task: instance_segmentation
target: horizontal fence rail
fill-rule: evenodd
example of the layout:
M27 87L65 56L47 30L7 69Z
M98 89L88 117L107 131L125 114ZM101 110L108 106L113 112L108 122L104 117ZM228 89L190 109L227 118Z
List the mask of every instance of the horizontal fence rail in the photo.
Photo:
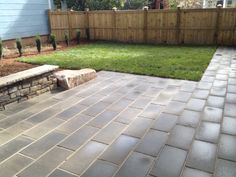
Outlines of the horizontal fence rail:
M221 8L215 9L187 9L165 10L141 10L119 11L88 11L84 12L70 11L65 12L57 11L49 11L49 20L51 33L54 33L59 41L63 41L65 32L68 33L71 39L75 38L78 28L81 32L81 37L86 39L86 30L89 31L90 39L95 40L101 40L116 41L134 43L183 44L203 44L210 45L214 44L225 45L236 45L236 8L225 9Z

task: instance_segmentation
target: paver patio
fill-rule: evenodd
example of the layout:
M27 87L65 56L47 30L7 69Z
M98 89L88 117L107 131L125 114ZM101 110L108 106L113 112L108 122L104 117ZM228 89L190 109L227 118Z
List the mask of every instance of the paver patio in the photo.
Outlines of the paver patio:
M236 54L236 50L229 48L219 48L213 58L200 82L185 81L102 71L98 73L98 77L94 80L68 91L50 94L46 94L19 104L8 106L7 110L0 113L0 177L79 177L180 177L236 177L236 171Z

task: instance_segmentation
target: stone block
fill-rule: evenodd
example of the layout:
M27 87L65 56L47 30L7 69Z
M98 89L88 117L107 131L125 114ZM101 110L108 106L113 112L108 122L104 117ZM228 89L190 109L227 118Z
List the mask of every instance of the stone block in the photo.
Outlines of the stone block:
M92 69L83 69L81 70L67 70L59 71L55 73L54 74L57 79L58 79L58 83L62 88L66 89L70 89L79 85L90 80L94 79L96 76L96 71Z
M10 94L17 91L17 86L15 86L10 88L9 89L8 91Z

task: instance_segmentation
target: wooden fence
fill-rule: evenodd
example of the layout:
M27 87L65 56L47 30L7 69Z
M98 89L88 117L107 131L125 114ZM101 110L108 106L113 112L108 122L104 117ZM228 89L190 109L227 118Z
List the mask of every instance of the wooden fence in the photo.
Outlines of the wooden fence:
M166 10L152 10L118 11L107 11L69 12L49 11L49 17L51 33L56 35L58 40L64 40L65 31L69 33L71 39L75 38L76 30L80 29L82 38L86 38L86 29L88 29L92 40L100 40L117 41L135 43L184 44L203 44L236 45L236 8L226 9L219 8L215 9L188 9Z

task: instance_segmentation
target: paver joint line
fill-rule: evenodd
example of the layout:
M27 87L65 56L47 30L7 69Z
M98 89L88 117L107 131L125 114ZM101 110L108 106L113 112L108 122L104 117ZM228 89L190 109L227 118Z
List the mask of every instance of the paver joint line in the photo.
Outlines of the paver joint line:
M31 107L30 102L22 106L23 110L18 110L16 114L10 111L0 116L0 176L3 172L5 177L17 175L17 177L53 177L57 176L70 177L152 177L156 176L181 177L213 177L221 177L222 173L229 177L236 177L236 134L235 129L236 121L236 104L234 97L236 98L236 59L236 50L231 48L218 48L200 82L185 81L177 80L104 71L98 72L98 77L94 80L68 91L47 96L45 101L36 100ZM25 163L15 164L25 159Z

